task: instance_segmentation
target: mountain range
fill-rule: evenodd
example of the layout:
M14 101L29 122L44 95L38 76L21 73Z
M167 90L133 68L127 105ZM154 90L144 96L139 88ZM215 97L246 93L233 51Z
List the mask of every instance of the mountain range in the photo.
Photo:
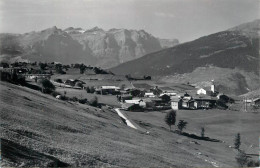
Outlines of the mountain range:
M76 63L83 63L90 65L100 66L104 68L112 67L124 62L139 58L146 54L177 45L179 43L177 39L170 40L157 38L143 30L112 29L106 31L100 28L96 27L89 30L84 30L81 28L75 28L71 27L61 30L54 26L54 27L37 32L33 32L22 34L0 34L0 54L2 59L11 60L23 60L47 62L57 61L65 64Z
M175 82L182 81L196 84L203 83L203 81L209 81L213 78L218 79L216 81L222 90L231 93L241 94L254 89L258 88L260 83L259 76L260 59L259 54L259 46L260 20L255 20L255 21L243 24L227 30L202 37L193 41L188 42L166 49L146 55L138 59L121 64L118 66L111 69L111 71L117 74L146 75L159 76L162 81L168 81Z

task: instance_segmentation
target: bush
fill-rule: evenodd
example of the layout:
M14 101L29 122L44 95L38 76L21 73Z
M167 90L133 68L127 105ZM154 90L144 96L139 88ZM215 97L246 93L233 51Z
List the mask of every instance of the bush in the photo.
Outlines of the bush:
M74 96L75 97L69 98L68 97L69 100L74 102L78 101L78 98Z
M241 150L241 152L240 150L236 157L237 164L241 167L243 167L248 163L248 159L246 153L245 152Z
M175 125L176 119L176 111L172 110L170 110L166 115L164 120L167 125L169 126L171 132L171 126L174 125Z
M259 167L259 163L260 162L256 161L250 159L247 163L247 167Z
M187 124L187 122L183 120L179 120L179 122L177 126L180 132L182 133L183 129L185 129Z
M63 83L62 79L55 79L54 81L58 83Z
M98 98L96 96L90 100L89 103L91 106L98 107Z
M79 99L78 102L82 104L86 104L87 103L87 99Z

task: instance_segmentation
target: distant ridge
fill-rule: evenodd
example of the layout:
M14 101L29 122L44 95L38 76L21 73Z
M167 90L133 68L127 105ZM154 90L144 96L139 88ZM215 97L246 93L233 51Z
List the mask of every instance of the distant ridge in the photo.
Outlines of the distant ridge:
M236 92L239 93L245 93L247 88L253 87L259 80L251 80L249 76L240 73L241 70L247 73L252 73L259 76L260 59L259 54L259 20L255 20L255 21L243 24L227 30L202 37L193 41L185 43L146 55L138 59L124 63L116 67L109 69L116 74L129 74L142 76L145 75L160 76L158 77L169 76L179 74L184 74L193 73L197 68L210 66L227 69L236 69L238 74L232 71L231 76L226 76L232 80L241 80ZM206 78L200 80L211 80ZM226 84L222 84L224 88ZM238 88L243 88L242 90Z
M114 28L106 31L101 28L97 27L87 30L80 28L69 27L63 30L55 26L44 30L36 32L31 32L19 35L13 34L0 34L0 44L1 42L0 51L1 59L4 59L8 61L18 58L21 60L38 61L46 62L57 61L65 64L76 63L81 63L98 66L105 68L112 67L124 62L139 58L146 54L160 50L166 47L171 47L177 45L178 41L177 39L169 40L163 40L163 42L159 39L148 33L143 30L136 30L118 29Z

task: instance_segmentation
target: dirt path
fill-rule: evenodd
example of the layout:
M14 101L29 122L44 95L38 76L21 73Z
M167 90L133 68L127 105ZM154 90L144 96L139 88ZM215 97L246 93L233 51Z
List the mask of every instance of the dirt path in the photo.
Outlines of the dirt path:
M119 116L125 120L127 125L132 128L137 129L137 127L125 117L126 115L122 113L124 112L121 112L119 108L115 108L115 110Z

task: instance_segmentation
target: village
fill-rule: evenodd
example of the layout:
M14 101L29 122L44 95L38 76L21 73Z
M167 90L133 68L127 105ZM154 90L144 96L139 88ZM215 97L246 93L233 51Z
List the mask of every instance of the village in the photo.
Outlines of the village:
M43 79L48 79L56 88L55 97L62 100L62 96L77 99L88 99L97 96L101 100L98 102L108 105L115 106L127 111L156 111L172 109L175 110L191 110L204 109L206 110L215 108L224 110L229 108L227 104L231 104L235 102L234 99L217 90L213 79L209 87L195 87L189 84L179 84L172 86L167 86L160 84L152 83L151 76L137 77L130 77L130 75L122 76L116 75L100 68L88 66L81 64L63 65L57 62L47 63L31 63L17 62L9 66L7 63L1 63L1 72L5 72L23 77L27 82L33 85L41 87L41 85L37 82ZM259 107L260 103L260 98L252 98L250 99L243 99L245 106L250 106Z

